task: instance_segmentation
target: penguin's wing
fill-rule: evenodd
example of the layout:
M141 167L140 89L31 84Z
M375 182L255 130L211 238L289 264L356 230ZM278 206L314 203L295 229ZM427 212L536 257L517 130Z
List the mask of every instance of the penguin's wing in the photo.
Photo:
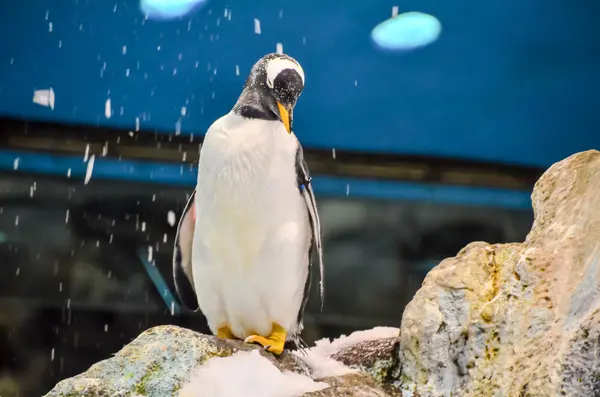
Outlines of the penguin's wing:
M319 288L321 311L323 307L324 297L324 270L322 246L321 227L314 194L311 183L311 179L308 167L304 159L302 146L299 142L296 154L296 174L298 187L305 203L311 224L312 236L311 246L309 254L309 273L307 278L301 310L299 314L299 322L301 322L301 318L310 293L311 283L311 279L314 268L313 258L316 256L319 268Z
M173 261L173 275L175 287L180 300L183 305L189 309L195 311L199 309L193 283L192 266L192 247L195 223L194 216L194 209L195 189L189 198L178 225L174 244Z

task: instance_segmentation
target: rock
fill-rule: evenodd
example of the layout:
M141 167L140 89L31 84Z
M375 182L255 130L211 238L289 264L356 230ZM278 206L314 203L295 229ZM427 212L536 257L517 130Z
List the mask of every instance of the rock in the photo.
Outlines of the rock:
M328 388L314 392L307 393L302 397L394 397L399 396L399 391L388 393L369 376L365 374L349 374L338 377L325 378L322 380L330 385Z
M389 338L364 341L342 349L330 357L346 365L351 368L355 368L371 375L375 381L382 385L397 379L400 372L400 363L398 355L400 343L400 337L393 337Z
M241 351L257 351L274 365L279 371L287 371L311 377L311 370L304 362L300 353L285 352L277 358L254 345L245 344L241 341L223 340L212 336L208 336L174 326L157 326L146 331L112 357L96 364L83 374L61 381L44 397L78 397L149 396L154 397L179 396L179 391L189 381L193 371L213 357L228 357ZM391 379L386 375L397 367L397 352L400 338L390 338L379 341L369 341L347 346L338 355L340 360L361 368L363 372L349 373L339 376L326 377L314 380L324 382L328 386L321 390L306 394L306 396L319 397L357 396L366 397L392 397L399 396L399 390L386 383ZM376 346L386 347L380 352L374 353ZM370 373L380 375L377 380ZM231 377L237 376L232 372Z
M456 257L444 260L425 277L422 287L404 311L401 332L400 360L402 364L402 389L405 396L435 397L506 397L554 397L558 396L583 397L600 396L600 152L593 150L576 154L550 167L535 185L532 197L535 220L525 242L506 244L471 243L458 253Z

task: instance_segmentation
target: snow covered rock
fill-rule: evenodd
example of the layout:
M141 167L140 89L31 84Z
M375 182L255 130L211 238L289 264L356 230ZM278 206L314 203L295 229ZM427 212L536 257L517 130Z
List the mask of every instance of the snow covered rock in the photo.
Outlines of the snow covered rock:
M555 397L559 396L580 397L600 396L600 152L592 150L573 155L549 168L536 184L532 196L535 220L525 242L508 244L471 243L454 257L446 259L428 274L422 286L403 313L400 356L404 396L437 397L494 397L517 396Z
M97 363L84 373L60 382L44 397L98 397L102 396L157 397L173 396L182 397L315 397L392 397L399 396L399 389L393 387L393 378L386 374L398 371L397 352L400 340L398 328L380 327L366 331L360 331L333 341L323 340L306 352L286 352L277 358L256 346L237 341L219 339L174 326L159 326L147 330L111 358ZM379 352L374 353L380 343L383 349ZM364 351L365 361L361 360Z

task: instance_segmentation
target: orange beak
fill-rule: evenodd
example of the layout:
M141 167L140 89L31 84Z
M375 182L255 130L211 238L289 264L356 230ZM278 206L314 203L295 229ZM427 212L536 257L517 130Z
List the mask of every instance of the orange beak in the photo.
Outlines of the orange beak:
M277 103L280 114L281 119L287 131L291 134L291 130L289 113L285 107L278 102Z

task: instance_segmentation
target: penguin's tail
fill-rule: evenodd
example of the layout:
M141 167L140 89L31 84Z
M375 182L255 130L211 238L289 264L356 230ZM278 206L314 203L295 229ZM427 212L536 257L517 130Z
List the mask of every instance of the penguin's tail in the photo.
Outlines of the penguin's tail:
M300 335L295 335L293 339L287 341L284 348L291 351L297 351L303 355L307 356L307 351L309 348L308 344L304 341Z

